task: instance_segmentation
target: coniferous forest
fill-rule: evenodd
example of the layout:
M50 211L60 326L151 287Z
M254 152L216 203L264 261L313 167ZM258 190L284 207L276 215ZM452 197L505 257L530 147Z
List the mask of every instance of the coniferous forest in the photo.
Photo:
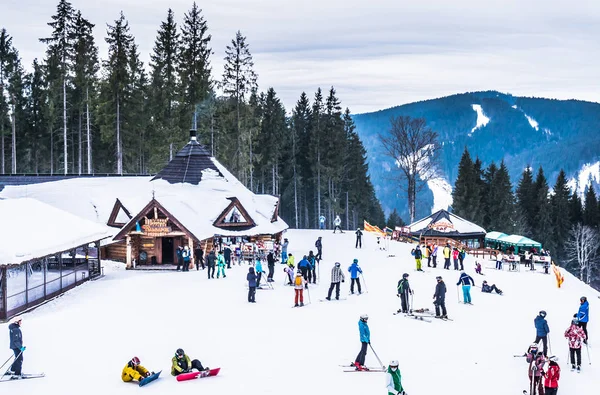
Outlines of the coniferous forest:
M39 38L47 47L28 69L23 63L8 31L0 29L0 174L153 174L162 168L187 142L190 128L197 129L200 140L238 179L254 192L281 196L280 215L294 228L316 228L319 215L326 215L328 226L339 213L346 228L361 226L363 218L377 225L385 225L385 218L368 175L366 152L357 134L349 109L343 109L334 87L322 91L319 87L312 97L302 91L294 108L287 113L273 86L261 91L251 52L250 40L238 31L227 46L224 70L214 70L211 65L212 50L209 23L196 3L179 19L170 8L157 30L149 65L144 64L125 15L121 12L106 28L107 53L100 53L92 33L96 25L66 0L60 0L48 23L48 37Z

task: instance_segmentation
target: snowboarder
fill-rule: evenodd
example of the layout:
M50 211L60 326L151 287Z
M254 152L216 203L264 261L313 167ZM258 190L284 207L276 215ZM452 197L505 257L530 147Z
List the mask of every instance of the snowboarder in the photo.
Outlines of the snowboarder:
M340 233L344 233L341 228L341 220L339 216L340 215L336 215L336 217L334 221L334 229L333 233L335 234L336 230L339 229L340 231Z
M224 256L225 262L227 266L227 270L231 268L231 248L228 246L230 245L225 245L224 250Z
M302 260L299 262L298 266L298 270L302 275L306 281L309 281L309 273L311 266L307 256L305 255L304 255Z
M12 318L10 326L8 326L10 338L10 343L9 347L13 352L15 358L9 372L12 372L13 378L20 378L22 372L23 352L25 351L25 347L23 346L22 333L20 328L22 324L22 318L19 316Z
M325 216L321 215L319 217L319 228L322 230L326 229L325 228L325 223L326 219Z
M466 252L464 247L465 246L461 247L458 258L459 258L460 266L460 270L463 271L464 269L464 265L463 263L466 256Z
M433 266L431 267L436 268L437 266L437 262L438 246L434 244L434 245L431 256L432 256L433 264Z
M571 325L565 332L564 336L568 339L569 345L570 359L572 366L572 370L580 371L581 361L581 350L583 342L586 340L586 336L583 330L579 325L579 321L575 318L574 318Z
M357 229L355 233L356 235L356 241L355 248L361 248L362 250L362 234L363 234L359 227Z
M317 253L316 258L318 261L322 260L322 237L319 236L315 243L315 247L317 248Z
M545 395L557 395L558 385L558 381L560 378L560 367L557 362L557 357L552 356L549 360L549 364L548 369L545 374L545 381L544 385L545 389Z
M398 361L392 360L389 364L386 375L388 395L408 395L404 391L401 382L401 374L398 367L399 365Z
M257 278L256 279L256 288L260 289L260 282L263 274L262 263L260 258L257 254L255 262L255 269Z
M457 286L462 284L463 298L464 305L465 304L472 304L471 301L471 297L470 293L471 285L475 285L473 278L467 274L463 271L461 274L457 283Z
M583 330L587 339L584 340L584 344L587 344L589 337L587 329L587 324L589 320L589 304L586 296L582 296L580 299L580 306L577 314L577 318L580 326Z
M483 292L488 293L492 293L492 291L495 291L497 294L502 295L503 292L499 288L498 289L494 283L491 287L486 280L484 280L481 287L482 291Z
M268 272L268 276L267 281L269 282L273 282L275 259L272 251L270 251L267 256Z
M248 302L253 303L255 303L255 298L257 283L257 277L255 273L255 271L253 267L249 267L249 272L247 275L247 279L249 288L248 295Z
M436 276L437 283L433 297L436 313L436 318L441 318L448 319L447 312L445 305L445 301L446 287L441 276ZM441 314L439 313L441 308Z
M212 249L207 257L207 264L208 268L207 271L208 277L209 279L214 278L216 261L217 259L214 248Z
M182 253L183 264L182 271L185 272L189 271L190 262L191 258L191 252L189 248L190 247L186 245L183 250Z
M533 343L539 343L540 339L543 343L543 356L547 356L547 347L548 342L547 337L550 331L547 322L545 318L547 314L546 311L541 310L539 314L534 320L534 324L536 329L536 337Z
M425 257L426 257L428 261L427 263L428 267L431 267L431 263L432 255L433 250L430 244L427 244L425 253Z
M336 292L336 300L339 300L340 288L340 282L345 282L345 277L341 269L341 264L337 261L332 269L331 280L331 284L328 293L327 300L331 300L331 295L335 286Z
M526 360L529 364L528 371L528 375L530 382L531 395L535 395L536 389L537 387L538 395L544 395L544 389L542 380L542 376L544 375L543 367L545 363L545 358L541 350L534 349L532 348L530 353L527 354Z
M194 256L196 268L199 271L200 267L204 270L205 267L204 262L203 251L202 249L199 245L194 251Z
M209 367L204 368L198 359L191 360L189 356L185 354L183 349L180 348L176 350L175 356L172 359L171 375L176 376L183 373L188 373L192 371L192 369L196 369L199 371L209 370Z
M316 284L316 272L318 260L318 255L316 258L312 250L309 253L308 260L310 264L309 266L308 275L308 282Z
M306 280L304 279L300 270L299 269L294 280L295 296L295 307L302 306L304 306L303 299L303 291L305 287L308 288L308 286Z
M369 369L364 365L367 351L367 348L370 343L370 332L367 321L368 321L368 314L362 314L358 323L361 345L361 349L355 360L354 365L356 370L365 371Z
M178 271L181 269L179 268L183 266L183 248L182 246L178 246L176 252L177 261L177 265L176 270Z
M134 380L139 382L145 378L151 376L152 374L151 372L140 364L140 359L137 357L133 357L125 366L122 371L122 380L125 382L130 382Z
M459 270L458 259L459 261L459 252L458 248L454 247L452 253L452 257L454 265L454 270Z
M413 250L416 263L416 270L419 271L423 271L421 267L422 263L422 252L419 245L418 244L414 250Z
M413 294L413 292L410 286L408 279L409 275L408 273L404 273L401 280L399 280L397 287L397 294L401 299L401 309L397 310L399 314L401 312L406 314L410 313L409 296Z
M358 294L361 294L361 286L359 276L359 274L362 274L362 270L358 264L358 259L354 259L352 264L348 269L349 273L350 271L351 278L350 293L354 295L354 285L356 282L358 290Z
M445 260L444 265L444 269L449 270L450 268L451 248L449 244L450 243L447 243L443 250L443 255Z
M218 268L217 271L217 279L219 278L222 273L223 278L227 277L226 276L225 271L225 261L223 257L223 253L221 249L218 254L217 263Z
M289 243L288 239L286 238L285 237L284 242L281 246L281 255L282 263L287 263L288 257L287 251Z

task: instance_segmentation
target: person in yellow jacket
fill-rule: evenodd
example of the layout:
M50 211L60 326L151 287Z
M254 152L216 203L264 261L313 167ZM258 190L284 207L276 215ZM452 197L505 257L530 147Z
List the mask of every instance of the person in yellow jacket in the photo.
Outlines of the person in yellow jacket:
M127 364L123 369L122 374L122 380L125 382L130 382L134 380L139 382L146 377L150 376L152 373L142 366L138 357L133 357Z
M176 350L175 356L172 359L172 364L171 375L176 376L183 373L188 373L192 371L192 369L196 369L199 371L209 370L208 366L207 368L203 367L200 361L196 359L191 360L189 356L185 354L183 349L180 348Z
M445 259L444 265L444 269L445 269L449 270L450 266L450 259L452 251L451 247L450 247L449 243L447 243L443 250L444 259Z

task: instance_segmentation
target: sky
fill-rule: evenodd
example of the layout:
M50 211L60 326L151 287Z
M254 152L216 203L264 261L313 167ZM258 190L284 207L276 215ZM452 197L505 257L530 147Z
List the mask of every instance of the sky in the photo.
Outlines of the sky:
M247 37L262 91L273 87L290 112L303 90L312 98L318 87L327 90L333 85L343 106L355 113L369 112L407 103L469 91L497 90L517 95L600 101L600 1L581 0L575 3L562 0L504 0L495 2L467 0L368 0L206 0L198 3L207 21L211 36L213 79L222 78L225 48L239 30ZM118 18L121 9L129 22L144 61L147 66L160 22L165 20L168 8L172 8L179 26L193 0L72 0L73 7L82 11L83 16L96 25L94 33L103 58L107 58L106 25ZM36 58L43 59L45 46L37 40L51 33L48 24L59 0L0 0L0 28L6 28L27 67Z

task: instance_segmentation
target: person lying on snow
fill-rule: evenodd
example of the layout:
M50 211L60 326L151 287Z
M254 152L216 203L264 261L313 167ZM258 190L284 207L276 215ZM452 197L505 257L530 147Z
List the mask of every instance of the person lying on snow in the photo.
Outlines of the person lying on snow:
M172 359L172 364L171 375L176 376L183 373L188 373L195 369L199 371L209 370L208 366L207 368L203 367L200 361L196 359L192 360L185 353L183 349L180 348L176 350L175 356Z
M138 382L142 381L145 378L150 376L154 374L140 364L140 359L137 357L133 357L127 364L123 369L122 374L122 380L125 382L137 381Z
M491 285L491 286L484 280L481 287L482 291L483 292L488 293L492 293L492 291L495 291L497 294L502 295L503 291L498 288L497 288L495 284Z

